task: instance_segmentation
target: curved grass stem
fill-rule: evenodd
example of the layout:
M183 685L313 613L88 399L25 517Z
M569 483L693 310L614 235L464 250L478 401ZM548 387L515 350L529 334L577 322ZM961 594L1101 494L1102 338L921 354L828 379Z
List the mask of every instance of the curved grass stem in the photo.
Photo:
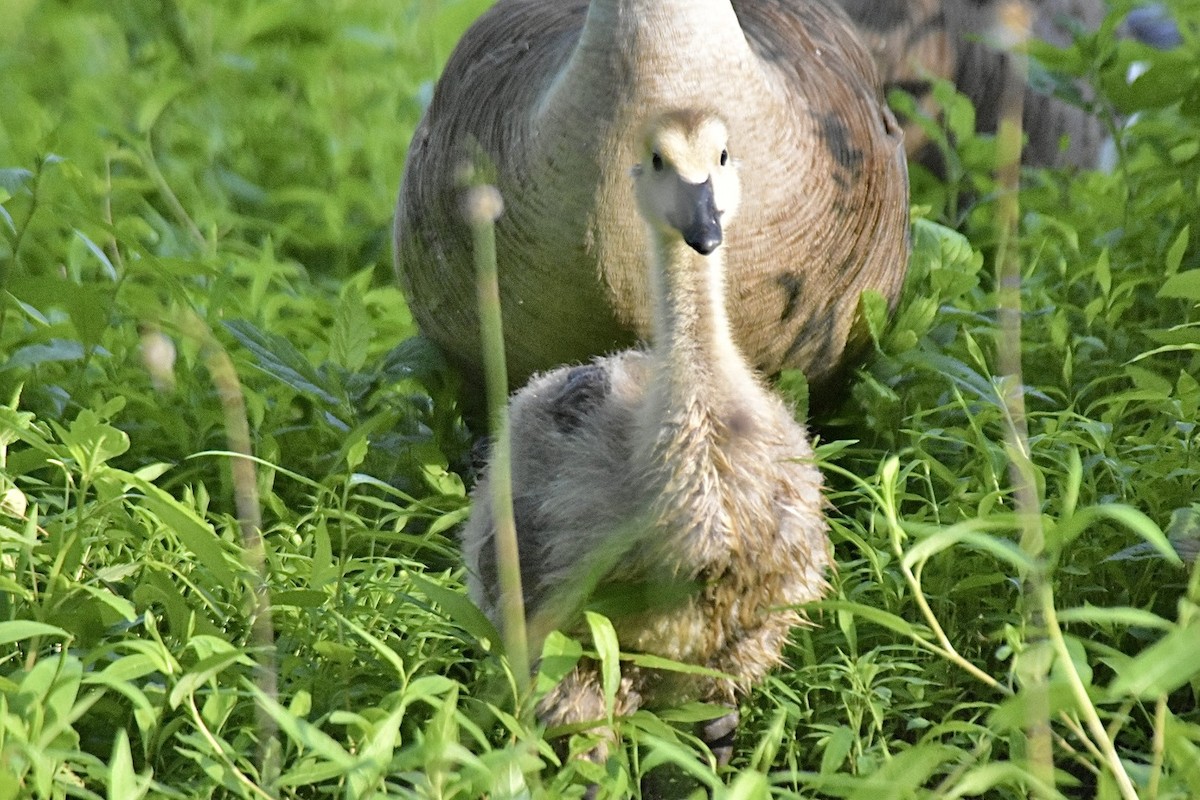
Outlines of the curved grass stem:
M262 522L251 436L241 384L232 360L205 323L195 313L188 311L183 324L183 331L200 344L201 353L217 391L222 408L228 446L235 456L229 460L236 510L245 558L254 582L248 599L252 640L258 655L256 661L255 682L261 692L273 701L278 699L276 654L271 601L267 576L266 552L261 533ZM259 734L259 757L263 781L270 787L279 775L279 748L277 727L274 718L259 704L256 708L256 718Z
M486 398L489 411L492 440L490 461L493 517L496 530L495 540L501 597L500 604L505 649L516 681L519 709L523 708L529 696L530 676L530 646L528 641L513 503L511 476L511 448L508 419L508 388L496 258L494 223L502 211L502 201L495 187L488 185L468 186L463 210L472 231L476 266L478 299L486 383Z
M1072 659L1057 618L1053 595L1048 586L1043 585L1039 598L1040 606L1047 636L1054 648L1058 663L1065 676L1075 702L1094 743L1098 745L1103 755L1104 761L1111 771L1123 798L1127 800L1138 800L1138 795L1130 777L1121 761L1112 738L1108 734L1088 693L1085 685Z

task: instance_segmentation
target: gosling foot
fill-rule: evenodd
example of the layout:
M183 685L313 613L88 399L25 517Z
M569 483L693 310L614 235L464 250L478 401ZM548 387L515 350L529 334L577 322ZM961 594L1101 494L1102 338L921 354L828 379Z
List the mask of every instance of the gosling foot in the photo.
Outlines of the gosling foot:
M699 738L708 746L715 757L719 768L728 765L732 756L736 732L740 719L740 714L736 709L727 714L701 724L698 733Z

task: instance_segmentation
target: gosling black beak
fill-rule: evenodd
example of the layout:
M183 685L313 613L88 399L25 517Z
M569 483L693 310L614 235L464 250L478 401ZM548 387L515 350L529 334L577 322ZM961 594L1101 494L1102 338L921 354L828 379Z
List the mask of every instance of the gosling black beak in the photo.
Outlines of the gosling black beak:
M711 177L701 184L682 183L682 196L679 211L682 224L678 226L686 243L702 255L709 255L722 243L723 238L719 212L716 207L712 181Z

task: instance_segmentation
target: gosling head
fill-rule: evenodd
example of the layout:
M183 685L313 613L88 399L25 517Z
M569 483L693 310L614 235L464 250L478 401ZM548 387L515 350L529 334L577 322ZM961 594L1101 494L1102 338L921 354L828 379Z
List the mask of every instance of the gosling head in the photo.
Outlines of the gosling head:
M702 255L709 255L723 242L722 225L732 218L740 199L740 189L735 166L728 150L728 131L720 118L708 111L676 110L657 117L645 127L641 161L633 170L639 207L647 222L661 235L681 239Z

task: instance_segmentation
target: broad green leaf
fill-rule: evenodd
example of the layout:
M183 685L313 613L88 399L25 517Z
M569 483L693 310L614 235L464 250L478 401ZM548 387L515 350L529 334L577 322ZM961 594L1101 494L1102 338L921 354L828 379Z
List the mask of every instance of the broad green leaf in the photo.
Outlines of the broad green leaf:
M696 752L680 745L671 731L666 735L657 735L648 732L638 737L647 743L648 752L641 761L641 769L646 772L665 764L671 764L710 789L715 789L720 783L714 772L698 758ZM640 721L645 717L638 717Z
M498 630L476 605L462 593L450 590L416 573L409 573L408 577L418 590L440 606L450 619L481 642L490 642L493 648L501 648L503 640Z
M961 774L960 778L954 782L944 796L948 799L952 798L990 796L998 790L1005 788L1022 792L1030 787L1037 787L1038 796L1053 797L1057 794L1052 787L1040 782L1030 771L1019 764L1009 761L988 763L975 766Z
M848 796L857 800L878 800L882 791L893 797L906 797L913 793L938 769L947 763L956 761L963 755L957 748L929 743L921 743L896 755L868 778L864 786Z
M620 655L621 660L643 668L709 677L726 680L732 677L715 669L699 665L681 662L646 653L625 653ZM602 615L596 615L603 619Z
M178 707L185 697L195 694L206 684L214 679L222 672L236 664L245 667L253 667L254 663L242 650L232 649L225 652L217 653L201 660L191 667L180 677L170 693L169 700L172 707Z
M1169 629L1175 624L1158 615L1143 609L1128 607L1087 606L1065 609L1058 612L1060 622L1071 623L1076 622L1107 626L1139 627L1163 630Z
M766 776L762 773L754 771L747 771L738 775L725 794L726 800L767 800L772 796Z
M226 546L213 529L191 508L181 503L153 483L134 478L133 483L142 492L141 503L153 513L155 517L175 534L183 545L195 555L200 563L213 574L221 586L234 591L238 590L238 578L227 560Z
M841 770L852 749L856 733L846 726L839 726L825 737L820 767L820 773L824 775L835 774Z
M1194 269L1183 272L1172 274L1163 283L1158 292L1158 298L1178 298L1200 303L1200 269Z
M600 663L602 682L607 718L612 721L614 714L615 700L621 680L618 639L614 628L608 618L591 611L585 611L585 616Z
M79 341L55 338L43 343L24 346L18 349L0 365L0 369L5 370L25 368L58 362L80 361L86 356L87 352L83 344Z
M104 587L87 584L79 584L78 589L90 595L103 604L114 611L120 618L127 622L134 622L137 617L137 612L133 604L123 597L116 594Z
M876 607L854 602L835 599L830 599L811 603L810 608L827 610L848 613L913 639L926 639L932 634L924 625L916 625L895 614Z
M990 535L980 530L995 526L996 522L985 520L973 520L952 526L925 537L906 552L903 558L905 564L912 566L922 563L935 555L952 548L962 546L984 552L1021 571L1028 571L1034 569L1034 564L1026 554L1011 540Z
M70 634L58 627L29 620L8 620L0 623L0 645L6 645L15 642L38 637L51 637L65 639L71 639Z
M1111 293L1112 277L1112 273L1109 258L1109 251L1106 247L1101 253L1094 266L1094 278L1102 294L1107 297Z
M1200 675L1200 659L1196 658L1200 650L1200 624L1194 623L1185 627L1178 627L1168 632L1159 641L1145 649L1120 668L1108 691L1111 697L1119 698L1131 695L1147 701L1171 692Z
M254 357L254 363L256 367L301 393L314 395L323 402L333 405L339 404L339 400L329 383L293 344L282 336L263 330L246 320L233 320L224 322L226 328Z
M1171 276L1175 275L1178 271L1185 253L1189 245L1190 233L1190 225L1184 225L1168 250L1164 266L1165 275Z
M112 800L117 798L135 800L145 796L150 786L151 778L149 774L139 775L135 772L127 733L124 729L118 729L108 767L108 797Z
M546 637L543 643L541 657L538 662L535 686L535 691L540 695L546 694L573 670L583 656L583 649L579 642L566 636L558 631L551 631Z
M272 605L278 607L291 606L301 608L318 608L326 603L329 599L328 593L318 590L298 589L274 593L271 597Z
M303 718L295 716L292 712L278 703L275 699L264 694L259 687L249 682L243 682L243 686L256 698L257 702L275 722L286 736L306 753L314 753L334 768L325 778L347 771L354 765L354 758L333 738ZM306 785L285 777L280 780L287 785Z
M344 625L369 644L375 652L391 665L399 678L403 680L407 679L408 673L405 667L402 657L398 654L384 642L370 633L355 622L340 614L335 615Z
M131 684L146 676L159 671L161 666L159 660L144 653L133 653L121 657L98 672L89 672L84 679L84 683L104 685L114 688L121 684Z
M370 344L374 334L374 329L363 303L363 296L351 283L343 291L339 301L331 335L332 350L331 355L333 362L344 369L353 372L361 370L366 361Z
M1179 563L1179 557L1160 528L1142 512L1129 506L1115 503L1098 506L1093 506L1082 509L1060 524L1056 529L1063 545L1072 541L1099 520L1108 520L1119 524L1135 533L1158 550L1165 558L1173 563Z

